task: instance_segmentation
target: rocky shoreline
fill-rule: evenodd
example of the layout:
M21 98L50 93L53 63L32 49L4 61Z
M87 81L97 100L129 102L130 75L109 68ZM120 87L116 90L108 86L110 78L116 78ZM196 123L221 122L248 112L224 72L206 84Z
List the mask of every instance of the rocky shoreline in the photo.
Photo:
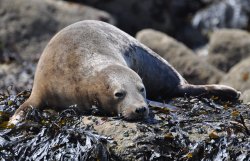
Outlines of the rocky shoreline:
M26 117L26 121L21 123L16 126L7 126L6 122L20 104L29 96L30 92L26 91L15 95L1 95L0 104L0 158L7 160L39 160L43 159L56 160L122 160L126 161L133 160L190 160L250 160L250 142L249 138L250 134L250 120L249 105L242 104L241 102L229 102L221 101L216 98L207 99L194 97L190 98L175 98L170 100L166 100L165 106L151 106L150 118L141 122L128 122L116 117L112 117L98 116L95 114L80 116L75 113L73 109L69 109L60 113L54 111L50 109L43 111L32 110ZM168 110L174 108L179 110L174 111Z

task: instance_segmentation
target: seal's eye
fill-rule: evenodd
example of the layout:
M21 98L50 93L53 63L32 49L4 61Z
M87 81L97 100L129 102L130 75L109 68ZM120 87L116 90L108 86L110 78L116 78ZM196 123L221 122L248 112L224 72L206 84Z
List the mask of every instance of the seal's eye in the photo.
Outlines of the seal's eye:
M142 93L145 91L145 87L144 89L143 87L138 90Z
M115 95L115 97L120 99L124 97L125 97L125 92L117 92L113 95Z

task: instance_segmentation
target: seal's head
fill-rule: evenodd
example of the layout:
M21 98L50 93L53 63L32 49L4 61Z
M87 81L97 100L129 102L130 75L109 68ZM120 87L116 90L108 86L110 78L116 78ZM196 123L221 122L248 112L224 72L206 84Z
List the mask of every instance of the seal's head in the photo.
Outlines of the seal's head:
M129 68L125 66L117 65L111 65L98 72L95 81L92 85L92 91L94 88L94 93L90 92L95 95L90 97L95 99L92 104L100 108L108 113L121 115L124 119L129 120L135 120L142 119L147 117L149 112L148 106L146 102L146 91L142 80L139 75Z

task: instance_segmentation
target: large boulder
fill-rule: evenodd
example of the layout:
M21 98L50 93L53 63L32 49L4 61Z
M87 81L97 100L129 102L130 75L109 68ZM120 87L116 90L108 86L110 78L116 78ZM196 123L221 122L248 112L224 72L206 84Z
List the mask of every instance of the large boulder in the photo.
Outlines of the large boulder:
M242 92L243 92L248 89L250 89L250 58L247 58L236 65L232 68L230 69L229 73L226 74L223 78L220 83L223 84L231 86Z
M146 29L137 33L136 38L141 42L153 50L160 55L176 68L179 73L189 82L195 84L205 84L210 83L210 84L214 83L218 83L223 75L223 72L220 71L214 67L202 60L200 59L203 59L194 54L192 50L188 49L185 45L181 43L161 32L150 29Z
M230 68L243 59L250 56L250 34L247 32L242 30L234 29L220 29L222 30L215 31L211 36L211 38L209 44L209 50L208 61L219 68L220 69L227 72Z
M110 23L114 23L113 19L108 13L82 5L62 1L48 0L1 0L0 3L0 43L2 47L2 52L14 52L21 55L21 57L25 59L34 58L35 54L40 54L49 40L50 40L53 35L62 28L77 21L89 19L102 20Z

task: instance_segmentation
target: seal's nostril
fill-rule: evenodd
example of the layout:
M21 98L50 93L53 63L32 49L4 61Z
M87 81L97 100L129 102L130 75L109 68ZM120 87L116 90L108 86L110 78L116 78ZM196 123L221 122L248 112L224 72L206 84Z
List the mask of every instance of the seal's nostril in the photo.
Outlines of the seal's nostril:
M137 108L135 111L136 113L141 114L145 112L146 111L146 107L139 107L141 108Z

